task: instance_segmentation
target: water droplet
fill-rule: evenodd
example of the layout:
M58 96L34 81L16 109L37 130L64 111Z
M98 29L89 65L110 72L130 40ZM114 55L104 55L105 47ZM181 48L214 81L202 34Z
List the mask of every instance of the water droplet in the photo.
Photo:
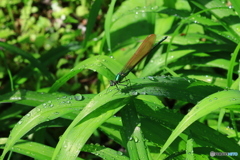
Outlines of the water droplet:
M76 101L80 101L83 100L83 96L82 95L78 93L78 95L77 93L74 97Z
M18 123L20 126L22 123L21 119Z
M121 151L117 151L118 156L119 155L123 155L123 154Z
M138 92L137 91L133 91L132 93L131 91L131 95L138 95Z
M194 23L198 23L199 22L195 20Z
M150 8L153 10L155 10L159 9L159 6L155 6Z
M154 81L154 77L152 76L148 76L148 79Z
M191 95L189 96L192 101L194 98L194 97L195 96Z
M139 142L139 139L136 137L134 137L134 142L137 143Z

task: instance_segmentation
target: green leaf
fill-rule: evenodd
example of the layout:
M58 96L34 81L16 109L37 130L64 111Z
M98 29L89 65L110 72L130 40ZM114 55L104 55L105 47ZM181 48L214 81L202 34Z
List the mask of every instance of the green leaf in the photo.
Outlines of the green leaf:
M146 146L144 137L142 132L140 120L139 121L138 115L136 111L135 105L138 105L138 103L134 103L134 101L130 101L130 103L124 107L122 111L121 112L122 116L123 128L122 130L123 144L126 148L129 154L130 159L149 159L147 151L147 146Z
M162 148L160 152L160 156L167 148L176 138L178 136L189 126L194 122L203 116L204 116L217 109L225 107L227 108L229 106L237 104L240 104L240 92L236 90L230 90L226 91L222 91L217 93L215 93L205 98L196 105L182 120L176 128L172 133Z
M82 109L86 104L89 101L86 96L82 101L77 100L76 101L74 96L60 96L56 98L54 98L44 103L43 103L32 110L28 113L19 121L18 122L13 129L10 134L9 137L13 137L9 139L8 138L7 144L2 154L3 158L5 155L16 142L27 133L32 129L43 122L58 118L74 111L78 111ZM28 95L26 99L32 98L28 96L29 92L28 94L21 95L19 98L21 98L25 99L26 98L24 96Z

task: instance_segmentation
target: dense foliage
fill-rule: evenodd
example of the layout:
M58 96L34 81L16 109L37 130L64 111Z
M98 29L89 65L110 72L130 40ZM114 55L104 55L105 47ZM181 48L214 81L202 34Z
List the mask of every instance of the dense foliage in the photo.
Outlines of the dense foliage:
M0 103L1 139L2 159L9 157L15 160L22 159L94 159L139 159L143 160L148 159L236 159L240 157L239 135L240 125L239 57L240 39L240 0L177 0L173 1L155 0L110 0L81 1L69 0L36 1L30 0L0 0ZM169 36L154 52L149 54L126 78L125 83L114 86L109 86L109 80L113 80L137 49L144 38L151 34L157 34L156 43L164 37ZM227 152L229 156L218 156L213 154Z

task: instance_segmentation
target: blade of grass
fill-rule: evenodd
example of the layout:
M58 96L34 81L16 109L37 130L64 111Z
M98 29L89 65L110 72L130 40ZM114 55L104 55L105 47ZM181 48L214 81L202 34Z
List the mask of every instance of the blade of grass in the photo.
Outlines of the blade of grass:
M75 159L78 154L81 150L81 149L85 144L88 139L97 127L98 127L105 121L113 115L120 109L123 107L128 100L128 95L120 94L116 94L115 91L110 90L107 94L106 90L101 93L95 96L74 120L64 133L58 143L56 148L52 159Z
M21 138L32 129L43 122L58 118L74 111L80 110L87 104L85 103L90 101L87 99L80 100L76 100L74 96L63 96L58 98L54 97L53 99L46 102L38 106L32 110L27 114L15 125L10 134L11 135L8 136L13 138L9 138L2 154L1 158L3 158L13 145ZM21 98L25 98L26 95L21 95Z
M91 33L94 27L95 23L97 19L98 13L99 13L102 2L102 0L96 0L98 1L94 1L93 5L92 5L88 19L88 21L86 29L86 33L85 38L82 44L83 48L86 48L86 45L89 40Z
M108 51L112 52L111 42L110 31L112 23L112 17L114 9L114 8L116 1L117 0L112 0L110 5L106 16L106 20L104 24L105 35L107 43L108 49Z
M238 13L238 16L240 16L240 1L238 0L230 0L230 1L232 4L231 8L233 5L234 10Z
M235 49L231 57L230 64L228 69L227 78L227 87L229 88L233 87L232 86L233 72L236 60L240 49L240 42Z
M172 133L162 148L161 148L159 156L161 156L161 155L174 140L188 127L194 122L203 116L208 114L213 111L220 108L226 107L231 105L240 104L240 91L232 90L228 90L230 91L223 91L215 93L205 98L196 105L182 120Z
M145 142L144 136L143 136L142 132L140 119L138 118L138 114L135 107L135 103L133 101L129 101L131 102L123 108L121 112L123 125L122 134L124 146L125 146L128 152L130 159L142 159L146 160L149 159L147 151L147 147L144 142Z
M115 75L115 73L119 72L119 68L120 68L124 67L111 58L107 56L96 56L86 59L85 61L81 62L76 66L67 74L66 74L55 82L50 89L49 92L50 93L57 91L60 87L66 83L69 79L73 77L84 69L89 69L97 72L103 75L109 79L114 79ZM130 77L136 77L131 74L127 76Z
M51 81L53 81L53 79L50 73L47 69L47 68L44 67L39 60L35 59L31 54L29 54L22 50L12 45L7 44L3 42L0 42L0 46L12 53L16 55L19 55L26 59L30 62L30 64L39 69L42 73L44 75Z
M2 60L4 61L4 64L8 74L9 78L9 82L11 87L11 91L15 90L14 89L14 87L13 78L11 72L6 62L8 61L6 60ZM0 49L0 57L3 59L5 59L6 58L2 51Z

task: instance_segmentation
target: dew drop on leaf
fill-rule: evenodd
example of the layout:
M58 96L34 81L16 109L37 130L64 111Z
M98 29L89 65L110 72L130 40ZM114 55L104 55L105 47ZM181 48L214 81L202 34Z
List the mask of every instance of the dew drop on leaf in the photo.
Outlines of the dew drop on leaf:
M154 81L154 77L152 76L148 76L148 79Z
M147 95L147 93L146 92L142 92L142 95Z
M130 136L129 141L132 141L133 139L133 137L131 137Z
M138 92L137 91L133 91L132 93L131 91L131 95L138 95Z
M190 94L189 97L192 101L194 98L194 96Z
M83 96L82 95L78 93L78 95L77 93L74 97L76 101L80 101L83 100Z
M119 151L116 153L119 155L123 155L123 153Z
M68 104L72 103L70 101L66 101L67 105Z
M139 142L139 139L136 137L134 137L134 142L137 143Z

